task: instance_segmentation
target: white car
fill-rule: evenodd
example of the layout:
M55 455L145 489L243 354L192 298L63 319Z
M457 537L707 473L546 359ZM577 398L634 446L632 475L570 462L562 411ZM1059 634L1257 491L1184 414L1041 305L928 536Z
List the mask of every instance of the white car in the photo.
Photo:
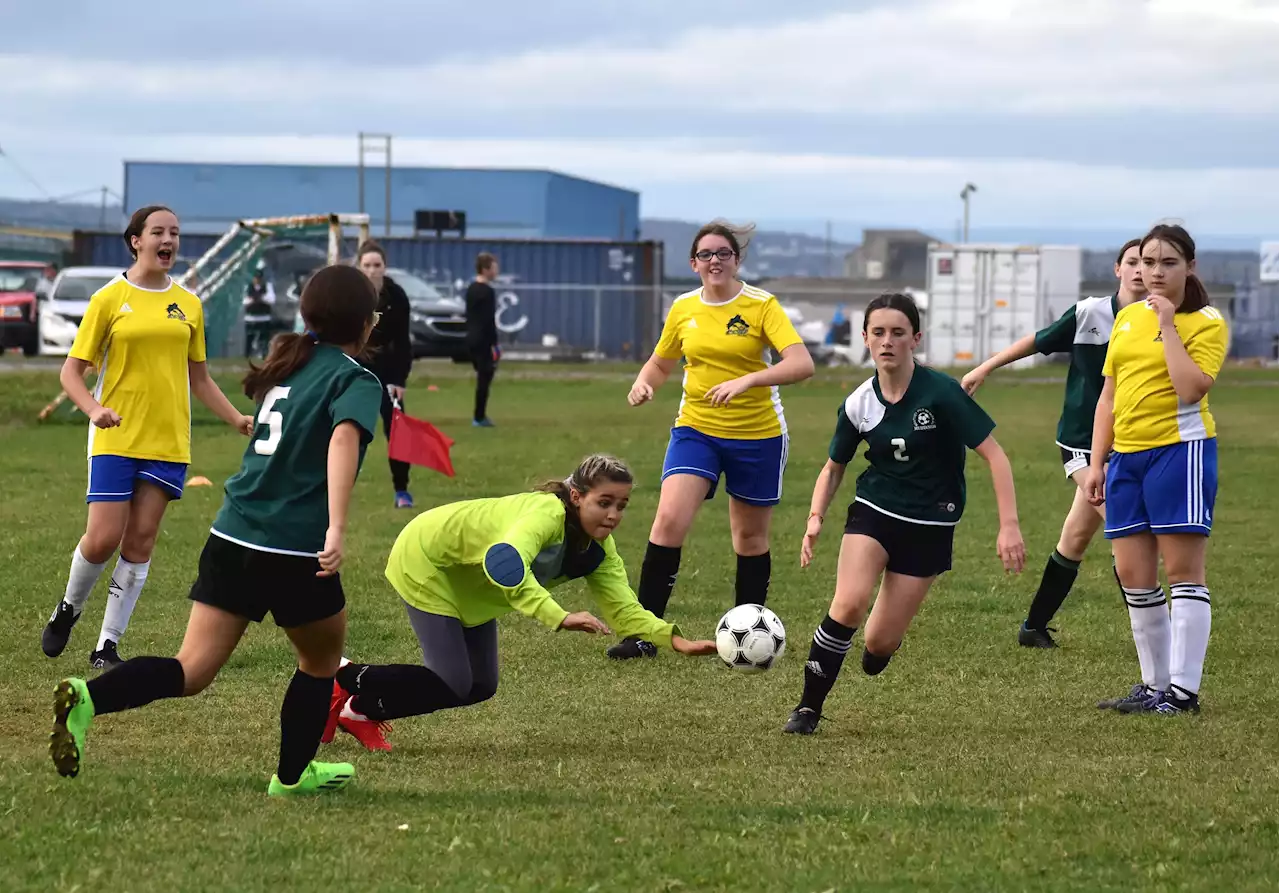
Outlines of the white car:
M65 356L70 351L80 323L86 313L89 301L93 294L122 272L118 267L66 267L59 272L49 291L49 296L40 300L40 355Z

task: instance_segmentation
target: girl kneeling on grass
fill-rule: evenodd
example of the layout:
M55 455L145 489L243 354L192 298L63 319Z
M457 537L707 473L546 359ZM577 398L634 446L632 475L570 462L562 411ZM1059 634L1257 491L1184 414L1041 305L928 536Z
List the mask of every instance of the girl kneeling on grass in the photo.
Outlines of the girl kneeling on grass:
M586 458L567 480L548 482L532 492L452 503L420 514L404 528L392 548L385 575L403 600L411 626L421 645L424 665L375 665L347 663L339 670L324 741L330 741L337 727L349 732L371 750L389 750L385 721L480 703L494 696L498 685L498 618L514 609L552 629L604 634L638 635L688 655L715 654L715 642L685 640L676 627L644 609L629 586L626 569L611 536L628 504L634 479L626 464L609 456L595 455ZM548 592L573 579L584 579L599 603L607 623L584 611L569 613Z
M278 768L267 789L270 796L336 790L354 776L351 764L314 761L346 633L345 596L338 576L351 491L378 419L383 390L376 376L356 362L376 322L377 295L369 278L351 266L331 266L318 271L306 285L300 301L307 332L277 336L261 369L252 367L244 389L258 404L256 437L245 452L240 471L227 481L225 499L204 548L190 598L194 602L184 640L176 657L136 657L89 681L68 677L57 686L50 754L60 775L75 777L82 767L86 732L95 716L140 707L155 700L195 695L207 687L232 654L250 621L260 622L270 610L277 625L284 628L298 656L298 668L286 692L280 714L281 738Z

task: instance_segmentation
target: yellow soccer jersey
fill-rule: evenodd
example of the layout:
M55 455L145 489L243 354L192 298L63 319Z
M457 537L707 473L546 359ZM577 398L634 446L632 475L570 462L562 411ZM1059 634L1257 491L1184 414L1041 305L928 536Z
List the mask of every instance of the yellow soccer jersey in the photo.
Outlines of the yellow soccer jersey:
M206 351L202 306L198 297L172 280L164 290L149 290L132 284L121 274L93 295L69 355L94 365L99 372L94 397L121 417L120 426L103 430L89 425L89 456L108 455L182 463L190 463L190 394L188 361L204 362Z
M704 399L707 392L715 385L767 368L770 364L769 348L779 351L803 342L774 295L746 284L735 298L723 304L705 304L699 289L678 297L668 313L655 353L668 360L685 359L683 394L675 426L687 426L709 436L754 441L785 434L787 429L777 386L752 388L726 406L714 407Z
M1102 374L1115 379L1114 425L1114 450L1123 453L1132 453L1178 443L1216 437L1215 423L1209 409L1207 396L1195 404L1184 404L1179 401L1168 371L1157 315L1142 300L1125 308L1117 315ZM1222 313L1212 306L1197 311L1174 314L1176 329L1190 357L1204 373L1216 379L1221 369L1228 348L1228 327Z

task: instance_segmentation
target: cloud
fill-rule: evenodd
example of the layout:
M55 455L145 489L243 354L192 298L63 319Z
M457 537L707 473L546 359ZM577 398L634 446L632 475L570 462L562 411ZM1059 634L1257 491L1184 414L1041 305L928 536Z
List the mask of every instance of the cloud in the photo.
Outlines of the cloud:
M1274 115L1280 101L1277 5L1253 0L927 0L765 25L699 25L651 46L604 44L545 48L474 60L462 57L424 65L373 59L357 73L317 56L247 60L230 54L224 62L191 64L171 55L157 61L66 58L0 57L0 93L53 101L103 93L122 101L154 101L196 95L204 102L274 103L285 85L310 101L371 110L409 105L423 113L425 126L433 109L460 108L489 111L568 108L620 111L658 108L684 116L726 109L745 114L793 112L840 116L862 113L924 114L962 110L1022 115L1153 110Z
M1111 165L1086 165L1023 159L908 158L802 152L764 152L736 148L731 139L569 140L428 140L396 138L393 151L400 166L552 168L640 190L644 216L694 217L723 215L746 219L798 217L856 220L879 225L950 226L960 209L959 188L970 180L980 187L973 201L974 220L1003 225L1139 228L1161 217L1182 217L1194 231L1225 233L1273 231L1275 224L1280 174L1275 168L1143 169ZM97 148L112 157L206 161L351 164L355 141L346 135L308 138L190 134L170 137L125 136L109 138ZM53 150L52 164L85 172L84 150L74 146Z

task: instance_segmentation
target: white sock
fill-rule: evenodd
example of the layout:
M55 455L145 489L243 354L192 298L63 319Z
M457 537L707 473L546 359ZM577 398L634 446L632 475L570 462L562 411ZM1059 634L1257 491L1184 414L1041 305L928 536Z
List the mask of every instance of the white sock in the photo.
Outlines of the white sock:
M90 563L83 555L78 544L73 555L66 591L63 600L70 604L77 615L81 613L90 594L105 567L105 563L97 564Z
M1163 692L1169 690L1170 676L1171 627L1167 601L1162 589L1158 587L1153 589L1123 589L1128 607L1133 635L1139 659L1143 682L1150 689Z
M149 572L150 561L135 564L126 560L121 555L113 572L109 587L109 599L105 612L97 647L100 651L108 639L118 643L126 630L132 613Z
M1207 587L1196 584L1176 583L1171 585L1172 652L1171 665L1171 679L1175 695L1197 695L1200 686L1211 626L1211 611L1210 596Z

